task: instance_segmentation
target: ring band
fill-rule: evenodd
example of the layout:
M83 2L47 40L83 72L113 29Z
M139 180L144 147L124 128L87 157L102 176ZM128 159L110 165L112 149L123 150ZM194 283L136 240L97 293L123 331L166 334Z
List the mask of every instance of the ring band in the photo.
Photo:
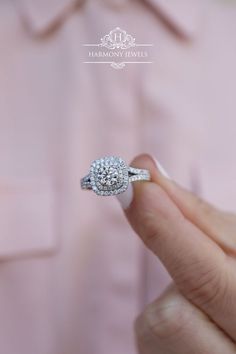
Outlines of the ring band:
M119 157L112 156L110 157L104 157L93 161L91 165L89 174L81 179L81 188L85 190L92 190L98 195L105 196L109 196L116 195L122 193L126 191L130 182L141 181L150 181L150 174L149 170L136 168L126 165L123 159Z

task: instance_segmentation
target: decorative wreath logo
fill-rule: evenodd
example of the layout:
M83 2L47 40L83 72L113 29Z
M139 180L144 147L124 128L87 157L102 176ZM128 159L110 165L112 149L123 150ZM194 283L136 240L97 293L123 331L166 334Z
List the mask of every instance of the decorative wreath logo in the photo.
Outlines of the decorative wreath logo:
M154 46L152 44L136 43L135 38L124 30L123 31L120 27L116 27L107 34L102 37L99 43L92 43L82 44L86 47L101 48L101 46L104 50L97 51L95 50L90 52L89 55L90 57L99 58L98 60L88 60L83 62L86 64L109 64L112 68L117 70L122 69L128 64L151 64L153 61L148 60L149 54L146 50L140 51L139 48L145 48ZM114 58L117 57L124 59L121 61L108 60L110 58ZM130 48L135 48L133 47L138 47L129 51L124 51ZM106 58L104 62L101 58ZM106 47L109 51L105 50Z
M101 38L101 42L100 46L105 47L112 50L113 49L129 49L127 48L135 47L135 38L127 33L126 31L118 27L114 28L116 29L111 30L108 34Z

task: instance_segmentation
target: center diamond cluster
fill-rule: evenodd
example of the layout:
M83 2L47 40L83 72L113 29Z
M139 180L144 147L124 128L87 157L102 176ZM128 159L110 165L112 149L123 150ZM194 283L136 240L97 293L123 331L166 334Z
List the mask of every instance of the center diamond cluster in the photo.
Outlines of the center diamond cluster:
M106 166L102 166L99 168L97 176L98 176L98 179L102 186L107 186L109 187L114 185L118 183L120 178L119 177L119 172L118 168L111 166L107 165L109 166L104 165Z
M109 195L107 196L118 194L123 192L127 189L129 181L128 173L128 169L125 163L121 158L112 156L113 157L105 157L101 159L95 160L92 164L90 170L90 175L91 185L96 194L101 195Z

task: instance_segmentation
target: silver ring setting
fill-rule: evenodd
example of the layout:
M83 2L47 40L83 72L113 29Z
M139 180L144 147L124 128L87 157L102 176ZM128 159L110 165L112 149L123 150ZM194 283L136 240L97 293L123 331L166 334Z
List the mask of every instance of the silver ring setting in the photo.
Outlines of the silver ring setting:
M150 181L150 174L148 170L131 167L127 165L122 158L114 156L108 157L107 156L96 160L91 163L89 174L81 179L81 188L87 190L93 190L97 195L104 196L111 196L116 195L122 193L126 191L130 182L141 181Z

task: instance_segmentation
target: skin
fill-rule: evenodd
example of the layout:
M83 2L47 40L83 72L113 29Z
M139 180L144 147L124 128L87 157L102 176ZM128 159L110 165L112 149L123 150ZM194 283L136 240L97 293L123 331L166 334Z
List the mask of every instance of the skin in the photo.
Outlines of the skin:
M141 155L132 162L132 166L149 169L152 177L152 182L134 182L134 195L131 203L125 213L131 225L147 247L159 258L173 279L173 282L163 295L147 307L137 320L135 326L137 337L137 344L140 354L236 354L236 215L219 210L178 185L173 181L165 177L159 172L153 159L147 155Z

